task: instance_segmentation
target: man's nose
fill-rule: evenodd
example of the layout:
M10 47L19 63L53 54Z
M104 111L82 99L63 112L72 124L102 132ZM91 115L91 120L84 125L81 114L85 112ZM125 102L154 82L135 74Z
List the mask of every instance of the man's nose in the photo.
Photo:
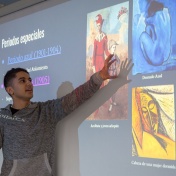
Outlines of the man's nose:
M32 85L32 81L29 81L28 79L27 84L28 85Z

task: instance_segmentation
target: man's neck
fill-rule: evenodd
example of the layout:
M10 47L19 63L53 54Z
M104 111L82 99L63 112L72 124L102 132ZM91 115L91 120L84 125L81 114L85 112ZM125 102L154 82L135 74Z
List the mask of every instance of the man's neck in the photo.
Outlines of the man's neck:
M27 107L28 105L29 107L30 101L13 101L13 103L11 107L15 109L19 109L19 110Z

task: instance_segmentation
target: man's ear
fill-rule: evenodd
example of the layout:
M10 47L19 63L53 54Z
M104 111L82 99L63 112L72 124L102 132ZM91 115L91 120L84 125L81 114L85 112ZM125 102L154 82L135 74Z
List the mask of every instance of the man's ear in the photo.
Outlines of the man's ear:
M7 93L12 96L14 93L14 91L12 87L10 86L6 88Z

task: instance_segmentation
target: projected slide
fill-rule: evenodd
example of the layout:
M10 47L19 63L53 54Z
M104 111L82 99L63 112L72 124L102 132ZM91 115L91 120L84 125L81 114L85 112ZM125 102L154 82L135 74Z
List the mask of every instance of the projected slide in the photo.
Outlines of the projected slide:
M87 15L87 39L86 70L86 75L87 79L94 73L101 70L103 66L104 61L109 54L114 54L114 58L111 58L116 60L110 68L109 73L112 75L118 75L121 62L128 58L128 26L129 2L119 4L106 8L102 9L92 12ZM127 94L128 86L125 86L115 94L103 105L98 109L88 118L89 120L108 119L127 119L128 113L127 108L128 110L127 104L128 98ZM102 85L102 87L109 83L110 79Z
M58 158L57 168L60 176L167 176L175 176L176 170L175 112L176 112L175 94L176 78L176 0L110 0L106 1L98 0L74 0L61 3L56 0L50 0L11 15L7 16L0 24L0 104L1 108L13 103L11 98L4 89L3 78L7 70L18 67L26 68L30 74L34 88L34 96L31 101L35 102L44 101L60 98L88 80L93 73L99 71L103 66L104 61L109 54L114 54L115 61L108 71L112 75L118 74L120 64L127 58L132 60L134 66L128 76L131 82L122 86L121 82L110 80L104 82L100 90L91 99L87 101L76 110L58 123L56 134L58 142L57 151ZM0 160L1 167L3 156L1 151Z

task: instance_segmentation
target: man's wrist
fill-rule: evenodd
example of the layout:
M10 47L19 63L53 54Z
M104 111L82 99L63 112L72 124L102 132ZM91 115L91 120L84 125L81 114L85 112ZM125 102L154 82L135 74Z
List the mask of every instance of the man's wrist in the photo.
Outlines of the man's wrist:
M103 80L104 81L100 74L100 70L99 72L97 72L93 75L93 79L94 81L97 85L102 84Z
M103 81L106 80L103 73L102 74L102 70L100 70L99 73L99 75Z

